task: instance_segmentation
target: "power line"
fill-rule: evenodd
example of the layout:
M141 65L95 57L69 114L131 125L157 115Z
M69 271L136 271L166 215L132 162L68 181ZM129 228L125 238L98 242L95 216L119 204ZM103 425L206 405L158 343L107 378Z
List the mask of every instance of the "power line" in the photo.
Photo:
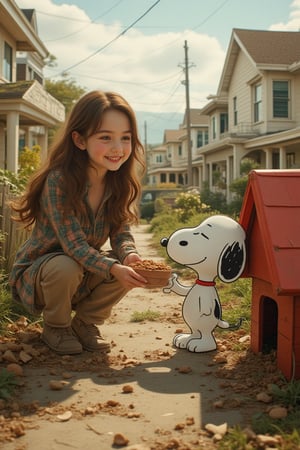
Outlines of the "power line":
M92 24L96 22L96 20L97 20L105 16L106 15L118 6L124 0L118 0L117 3L116 3L103 13L94 19L90 21L85 25L79 29L73 32L59 38L47 40L44 41L45 43L50 42L54 42L56 41L65 39L71 36L75 35L79 33L83 30L85 29Z
M149 13L160 1L161 0L158 0L149 8L131 24L114 38L102 47L97 50L80 61L76 63L64 70L59 73L61 74L67 72L77 66L85 62L108 47L109 46L114 42L116 41L122 36L137 23Z

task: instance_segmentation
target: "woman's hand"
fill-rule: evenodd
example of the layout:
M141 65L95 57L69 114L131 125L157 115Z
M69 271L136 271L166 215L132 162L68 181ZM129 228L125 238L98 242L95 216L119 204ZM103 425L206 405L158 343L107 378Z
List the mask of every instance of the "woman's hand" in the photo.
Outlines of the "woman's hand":
M145 287L148 281L132 269L129 265L124 265L126 259L126 264L128 264L141 260L139 256L135 254L129 254L125 259L123 265L116 263L111 267L110 272L125 288L129 290L133 288L140 287ZM136 256L138 258L131 259Z
M142 260L138 254L134 253L130 253L125 257L123 261L123 265L128 266L133 263L138 261L142 261Z

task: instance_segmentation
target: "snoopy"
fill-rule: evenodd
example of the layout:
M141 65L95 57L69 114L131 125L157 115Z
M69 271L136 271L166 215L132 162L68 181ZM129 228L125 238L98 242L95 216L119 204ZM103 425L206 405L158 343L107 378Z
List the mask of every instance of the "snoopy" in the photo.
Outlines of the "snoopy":
M164 294L172 292L185 297L182 307L183 318L190 329L190 333L178 333L173 340L173 345L178 348L185 349L191 352L207 352L216 350L217 345L212 331L218 326L223 329L237 328L241 325L242 319L240 319L238 324L232 325L222 319L222 311L218 293L215 286L216 277L227 284L238 279L244 270L246 259L245 230L234 220L224 215L215 215L208 218L193 228L189 227L176 230L170 237L161 239L161 245L166 248L167 254L172 260L193 270L197 273L197 278L193 286L184 286L178 280L177 274L172 275L167 286L163 290Z

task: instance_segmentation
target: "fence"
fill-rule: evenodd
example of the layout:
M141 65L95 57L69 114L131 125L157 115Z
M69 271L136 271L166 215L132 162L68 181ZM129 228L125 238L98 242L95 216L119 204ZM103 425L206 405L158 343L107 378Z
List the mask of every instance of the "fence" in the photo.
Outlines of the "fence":
M0 230L3 235L2 239L0 243L1 268L9 273L12 267L15 255L18 248L25 240L28 236L29 232L22 228L21 224L12 220L10 207L8 206L8 202L13 199L13 195L10 191L9 186L0 184Z

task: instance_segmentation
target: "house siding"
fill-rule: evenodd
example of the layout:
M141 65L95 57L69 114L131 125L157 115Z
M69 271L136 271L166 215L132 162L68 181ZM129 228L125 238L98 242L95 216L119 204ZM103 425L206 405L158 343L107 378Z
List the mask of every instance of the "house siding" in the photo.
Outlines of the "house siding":
M240 51L233 72L228 95L229 117L229 129L232 131L238 131L253 123L252 114L252 105L251 88L248 83L252 79L258 74L257 70L247 56ZM237 97L238 124L236 127L234 124L233 97Z
M226 198L229 203L233 198L230 188L230 183L240 176L240 166L243 158L250 158L262 169L276 170L281 169L292 169L300 166L300 33L233 29L217 94L209 96L209 103L200 110L190 110L195 112L193 119L201 117L194 130L194 122L191 118L191 127L193 178L193 186L197 186L201 192L203 180L209 181L209 189L215 189L212 172L218 170L222 172L223 179L226 179L226 188L222 185L221 189L226 192ZM185 181L188 167L187 148L186 115L180 133L175 139L166 139L165 144L172 148L172 155L166 167L166 173L181 168ZM273 118L273 80L288 80L290 84L289 118ZM195 131L203 128L206 116L209 138L208 144L197 149L197 136ZM261 95L259 109L259 116L255 116L255 88L257 84L261 84ZM221 113L228 113L228 128L220 134L220 121ZM236 96L237 115L235 124L233 101ZM182 146L182 155L178 155L179 144Z

